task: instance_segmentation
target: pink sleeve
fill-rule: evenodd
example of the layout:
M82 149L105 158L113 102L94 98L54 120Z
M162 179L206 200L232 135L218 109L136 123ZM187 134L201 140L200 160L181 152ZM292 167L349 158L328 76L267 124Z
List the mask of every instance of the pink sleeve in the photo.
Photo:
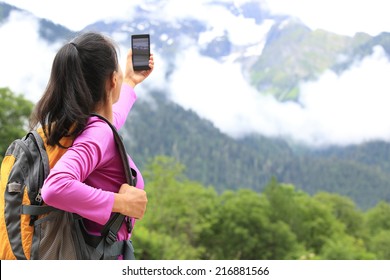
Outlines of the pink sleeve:
M83 182L95 169L100 164L102 164L102 160L106 151L110 145L110 137L105 137L108 133L112 133L109 127L104 124L86 131L76 139L72 147L63 155L52 169L43 186L42 191L42 197L47 204L60 209L78 214L85 218L100 224L105 224L109 219L112 209L114 201L114 193L97 188L92 187L83 183Z
M119 99L113 106L113 123L115 127L119 130L124 124L131 109L137 98L134 89L129 85L123 82L120 94Z

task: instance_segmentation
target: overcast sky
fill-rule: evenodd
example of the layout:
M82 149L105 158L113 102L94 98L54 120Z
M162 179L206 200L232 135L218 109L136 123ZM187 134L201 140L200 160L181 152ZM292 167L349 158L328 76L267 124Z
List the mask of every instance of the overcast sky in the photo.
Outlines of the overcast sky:
M389 12L390 2L386 0L269 0L267 2L269 7L272 12L293 15L298 17L312 28L321 28L341 34L348 35L352 35L357 31L364 31L374 36L383 31L390 31L390 19ZM97 20L104 18L130 16L134 5L148 1L135 0L84 1L76 0L2 0L5 2L28 10L40 17L46 18L76 31ZM196 7L210 0L197 0L191 1L171 0L175 14L193 14L197 12ZM238 0L239 3L246 0Z

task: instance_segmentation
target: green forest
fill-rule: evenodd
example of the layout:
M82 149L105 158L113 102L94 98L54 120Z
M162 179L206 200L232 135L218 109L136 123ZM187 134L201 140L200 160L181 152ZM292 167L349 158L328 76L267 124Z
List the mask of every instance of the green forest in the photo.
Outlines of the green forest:
M256 259L280 260L323 259L329 260L364 259L390 259L390 204L383 202L364 212L359 210L350 198L325 192L320 192L313 196L298 190L292 185L279 183L276 179L272 179L261 193L246 189L226 191L219 195L212 187L206 187L198 182L189 180L182 174L185 167L172 158L164 157L156 157L149 162L144 172L149 202L145 216L142 220L138 221L133 234L133 241L138 259L187 259L218 260L231 259L235 260Z
M198 180L189 179L187 167L177 158L168 155L150 155L144 162L142 169L149 201L145 217L136 224L132 238L138 260L170 260L174 259L193 260L253 259L284 260L324 259L328 260L355 259L390 259L390 203L381 201L363 211L350 197L331 192L318 191L314 194L310 194L292 184L279 182L277 177L271 177L260 192L242 184L233 189L217 189L211 184L206 185ZM0 92L0 144L1 158L12 140L22 137L26 132L28 120L33 104L5 87Z

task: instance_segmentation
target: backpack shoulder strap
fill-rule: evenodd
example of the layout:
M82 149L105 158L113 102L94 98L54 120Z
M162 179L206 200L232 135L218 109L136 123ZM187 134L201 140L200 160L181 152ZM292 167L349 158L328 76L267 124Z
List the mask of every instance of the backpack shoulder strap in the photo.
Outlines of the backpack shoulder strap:
M46 151L44 142L39 133L35 130L34 130L30 132L33 136L33 139L38 148L39 151L42 159L41 163L42 165L43 174L43 179L45 179L48 175L50 171L49 163L49 159Z
M102 116L98 114L94 113L90 114L94 116L95 116L106 122L109 126L113 132L116 144L119 150L123 166L124 166L125 171L126 181L129 185L134 186L135 186L135 183L134 172L130 167L127 155L126 149L124 145L121 137L118 132L116 128L112 123Z
M136 180L135 182L136 175L131 167L130 167L126 150L121 137L113 124L105 118L98 114L94 113L90 114L97 117L106 122L110 127L112 129L116 144L119 150L121 158L124 168L126 178L126 182L131 186L136 186ZM110 244L116 241L116 236L125 218L125 216L119 213L115 213L106 224L102 230L102 236L106 236L106 241ZM128 225L129 229L129 233L131 230L131 225Z

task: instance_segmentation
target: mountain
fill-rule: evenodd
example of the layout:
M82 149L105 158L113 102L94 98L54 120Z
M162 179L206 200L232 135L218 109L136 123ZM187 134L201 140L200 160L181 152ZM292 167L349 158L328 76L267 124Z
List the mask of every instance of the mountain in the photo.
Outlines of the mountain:
M0 2L0 23L4 22L8 17L11 11L14 10L20 11L21 10L16 7L12 6L2 2Z
M221 192L228 189L250 188L260 192L272 177L276 177L279 181L293 184L298 188L312 194L322 191L334 192L351 197L363 210L371 207L381 200L390 201L390 165L388 161L390 154L390 143L374 141L358 145L342 147L332 146L316 149L297 143L286 137L267 137L255 134L240 138L234 138L224 133L211 122L190 109L186 109L172 101L168 90L150 88L146 98L140 98L133 109L122 133L132 156L142 169L150 158L161 154L175 157L186 166L186 174L189 178L214 187ZM257 88L259 95L271 95L282 102L297 102L300 92L298 83L317 79L327 68L341 74L354 63L372 54L374 46L382 46L388 56L390 49L390 34L384 33L374 37L360 32L353 37L339 35L320 30L311 30L298 20L287 16L273 15L268 12L265 2L249 1L240 5L216 1L208 5L222 7L235 18L252 20L260 26L264 26L263 31L250 36L259 37L253 42L239 42L233 40L229 30L204 38L206 34L212 33L213 29L208 23L195 17L175 19L156 16L156 10L163 8L165 1L147 1L136 8L135 16L128 20L100 21L85 27L84 31L95 30L109 34L116 39L121 46L129 47L131 34L148 32L152 37L153 49L167 64L164 75L167 81L176 69L176 60L184 49L196 46L202 56L222 63L232 61L238 63L246 79ZM39 35L46 42L63 42L76 34L45 19L39 19ZM0 2L0 26L16 8ZM263 48L254 50L261 43Z
M129 47L131 34L149 32L152 38L153 50L167 61L173 61L176 56L181 54L180 50L193 45L197 45L201 54L216 60L234 60L241 64L242 69L249 81L259 90L259 94L271 94L281 101L290 100L296 100L299 94L299 83L316 79L326 70L330 69L338 73L345 71L355 62L373 54L373 46L381 46L390 58L390 34L384 33L374 37L364 33L358 33L353 37L339 35L322 30L311 30L296 18L271 14L267 9L266 1L252 0L238 4L234 2L211 2L207 5L223 7L236 17L250 19L260 25L272 22L271 27L267 31L260 34L252 34L253 37L258 37L258 41L264 41L264 46L261 53L252 53L248 50L254 46L253 42L245 44L235 44L229 37L229 29L225 32L200 43L200 37L205 33L209 32L213 27L207 23L195 17L190 18L172 19L162 17L156 17L156 11L164 7L168 1L149 0L137 7L133 17L128 20L122 20L100 21L86 26L83 31L96 30L106 33L114 37L124 46ZM45 19L40 19L40 36L50 42L67 40L77 34L62 26ZM16 7L0 2L0 24L7 18L12 10L23 11ZM174 70L168 69L167 74Z
M331 69L337 73L341 73L350 67L354 62L359 61L373 53L374 46L382 46L389 58L390 56L390 34L386 32L374 37L364 33L358 33L353 37L339 35L321 30L311 30L300 22L293 19L286 19L285 21L275 24L272 28L268 35L267 42L262 55L254 64L250 70L251 74L251 81L259 91L275 95L280 100L297 99L299 92L299 83L306 81L315 80L326 70Z
M322 191L341 194L352 198L358 206L364 209L370 208L381 200L390 201L390 165L388 161L390 154L390 144L383 142L373 142L361 145L343 147L329 147L321 150L293 145L282 139L264 137L259 135L255 135L237 140L222 133L210 122L201 118L193 111L184 109L166 98L162 92L153 92L147 101L138 101L130 113L129 120L126 124L124 136L128 149L142 169L151 157L162 154L174 157L186 166L186 174L190 179L199 181L208 186L213 186L220 192L229 189L247 188L261 191L273 176L281 182L292 183L298 188L312 194Z
M341 73L347 69L354 63L372 54L374 46L382 46L390 58L390 34L384 33L374 37L364 33L357 33L354 37L344 36L321 30L312 30L303 24L299 19L287 16L273 15L268 12L266 2L253 0L239 5L233 2L229 3L211 2L210 6L223 6L235 16L247 19L252 19L259 25L272 23L271 28L266 32L259 34L252 34L253 37L259 37L258 41L264 41L264 47L261 53L252 53L248 50L253 47L253 43L235 45L229 38L229 29L225 30L224 34L220 34L205 42L199 43L202 35L213 29L208 24L194 17L177 21L163 18L158 20L154 18L155 9L150 8L155 5L155 1L149 1L137 10L131 21L101 21L88 26L83 30L98 30L111 34L121 33L121 39L124 44L130 41L131 33L142 33L146 31L152 35L154 47L153 49L168 61L172 61L176 55L180 54L180 50L193 45L198 45L200 54L219 60L234 60L240 63L243 71L250 83L258 89L259 93L274 96L280 101L297 100L299 93L299 84L304 81L314 81L328 69Z
M56 24L51 21L46 19L40 18L39 21L39 36L50 43L53 43L57 41L63 41L61 40L72 38L76 33L71 31L62 25ZM7 4L3 2L0 2L0 25L10 16L11 11L17 11L25 13L34 16L28 12L11 5Z
M274 25L268 34L267 43L261 56L254 64L250 70L251 74L251 81L259 91L269 94L275 95L279 100L297 99L299 92L298 84L304 81L316 80L325 70L330 69L341 71L347 69L359 56L363 57L372 53L372 43L375 39L367 34L359 33L353 37L343 36L320 30L311 30L300 22L293 19L287 19Z

